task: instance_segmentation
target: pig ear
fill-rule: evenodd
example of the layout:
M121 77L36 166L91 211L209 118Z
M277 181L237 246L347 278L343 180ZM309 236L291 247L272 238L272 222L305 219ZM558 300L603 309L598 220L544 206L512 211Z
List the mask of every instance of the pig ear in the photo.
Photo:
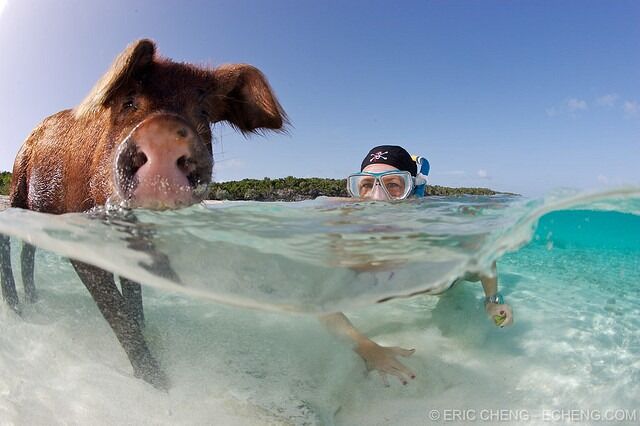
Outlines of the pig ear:
M155 45L151 40L143 39L134 42L127 46L124 51L120 53L106 73L101 78L87 96L75 110L75 114L77 118L86 115L90 115L98 111L110 101L114 94L131 80L139 76L152 63L155 52Z
M242 64L223 65L214 70L215 85L217 89L210 99L210 108L212 120L217 121L226 120L243 133L258 132L263 129L282 130L288 122L286 114L277 100L264 75L256 68L250 65Z

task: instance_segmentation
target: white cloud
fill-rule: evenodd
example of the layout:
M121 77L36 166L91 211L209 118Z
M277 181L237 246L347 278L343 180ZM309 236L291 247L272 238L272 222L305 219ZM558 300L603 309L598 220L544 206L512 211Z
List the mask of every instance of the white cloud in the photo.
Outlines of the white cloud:
M615 94L616 93L612 93L610 94L606 94L602 96L597 98L595 102L599 106L607 107L610 108L614 106L619 98L619 95Z
M613 93L609 93L596 98L590 103L602 108L613 109L618 112L621 107L625 117L629 118L634 117L640 117L640 102L633 100L628 100L621 102L620 95ZM574 97L565 100L563 103L546 108L545 112L547 116L552 117L568 116L575 119L581 113L589 109L589 104L586 100Z
M567 102L566 104L567 110L571 113L582 110L586 110L587 108L587 103L586 101L574 98L570 98Z
M483 169L479 169L477 172L477 176L483 179L490 179L490 177L487 171Z
M633 100L635 101L625 101L623 105L623 109L625 114L625 116L630 117L636 116L640 114L640 105L637 101Z
M609 182L609 178L606 175L600 174L597 176L597 180L599 183L606 184Z
M8 0L0 0L0 17L1 17L4 10L5 10L8 3Z
M588 105L586 101L581 99L575 98L569 98L562 104L550 107L545 110L548 117L553 117L567 115L573 117L577 116L577 112L583 111L588 109Z

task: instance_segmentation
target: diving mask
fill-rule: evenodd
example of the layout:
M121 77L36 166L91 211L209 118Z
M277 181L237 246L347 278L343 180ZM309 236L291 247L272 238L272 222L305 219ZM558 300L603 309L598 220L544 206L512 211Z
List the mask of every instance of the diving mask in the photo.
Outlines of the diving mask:
M395 170L378 173L362 172L353 174L347 177L347 188L349 193L352 197L363 198L371 198L379 185L380 188L389 200L401 200L406 198L412 193L414 186L414 180L411 174L407 171Z

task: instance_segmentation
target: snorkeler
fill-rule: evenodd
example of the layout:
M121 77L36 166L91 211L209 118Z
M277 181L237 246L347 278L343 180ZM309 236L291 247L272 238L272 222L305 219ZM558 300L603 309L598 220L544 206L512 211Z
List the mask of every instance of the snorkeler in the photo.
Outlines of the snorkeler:
M362 161L360 171L347 177L347 188L351 197L369 200L382 201L404 200L410 197L424 197L426 185L426 177L429 172L429 163L425 158L413 157L401 146L384 145L372 148ZM409 357L416 350L397 347L385 347L379 345L357 330L343 313L336 313L321 317L322 322L335 334L349 338L355 343L355 350L364 360L368 370L377 370L385 385L389 385L387 375L396 376L403 384L407 384L408 378L415 379L415 373L398 361L397 356ZM497 327L503 327L513 323L513 315L511 307L505 303L502 296L498 291L496 263L492 267L491 275L467 275L461 280L481 282L485 293L484 303L485 311Z

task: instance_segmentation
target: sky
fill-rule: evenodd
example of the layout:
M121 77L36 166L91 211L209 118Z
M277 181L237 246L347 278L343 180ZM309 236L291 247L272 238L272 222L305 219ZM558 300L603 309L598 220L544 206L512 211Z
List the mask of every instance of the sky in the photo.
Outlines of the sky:
M225 125L214 125L214 177L216 181L285 176L341 178L357 170L368 149L381 144L403 145L409 152L425 156L431 163L430 183L449 186L480 186L538 197L560 188L594 189L640 183L640 2L636 1L317 1L290 0L166 1L0 0L0 170L12 170L14 157L27 135L44 117L78 104L123 48L133 40L145 37L155 39L160 55L207 66L239 62L252 64L264 71L291 121L288 133L244 138Z

